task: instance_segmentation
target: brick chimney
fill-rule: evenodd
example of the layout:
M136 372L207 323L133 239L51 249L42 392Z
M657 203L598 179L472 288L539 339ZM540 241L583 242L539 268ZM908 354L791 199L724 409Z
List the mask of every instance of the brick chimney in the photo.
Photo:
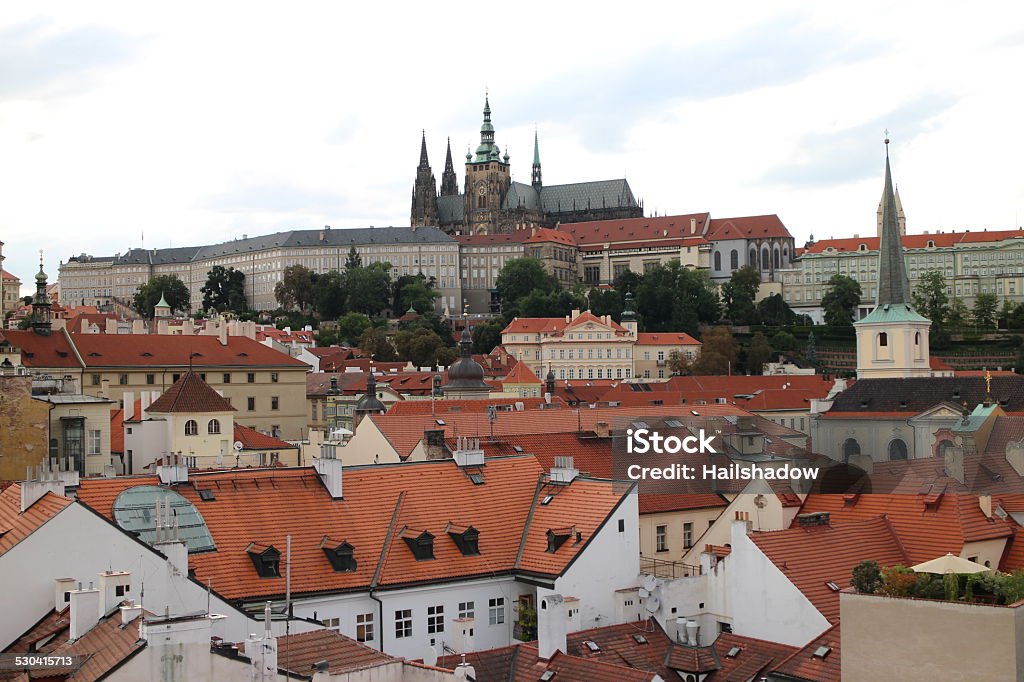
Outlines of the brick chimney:
M448 455L444 441L444 429L428 429L424 431L424 437L423 441L426 459L429 461L448 459Z

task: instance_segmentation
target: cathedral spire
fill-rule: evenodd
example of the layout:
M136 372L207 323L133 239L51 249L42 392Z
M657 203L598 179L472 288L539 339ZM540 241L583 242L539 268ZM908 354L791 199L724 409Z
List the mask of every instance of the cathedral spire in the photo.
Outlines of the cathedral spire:
M418 169L429 169L429 164L426 144L425 137L425 128L422 132L421 144L421 148L420 159Z
M912 305L910 287L905 264L898 217L898 210L892 180L888 149L889 139L885 138L886 154L884 188L882 200L882 228L880 238L877 306L901 303Z
M450 138L448 138L447 145L447 152L444 170L442 176L441 188L440 192L441 196L454 196L459 194L457 178L454 168L451 151Z
M540 191L542 187L542 182L541 165L539 153L539 145L537 132L535 129L534 153L532 169L532 179L531 183L535 190Z

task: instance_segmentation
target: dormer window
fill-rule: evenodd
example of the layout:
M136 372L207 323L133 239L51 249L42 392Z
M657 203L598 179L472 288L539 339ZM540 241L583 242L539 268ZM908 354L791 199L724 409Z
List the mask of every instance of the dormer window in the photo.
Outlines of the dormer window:
M325 536L321 543L321 547L335 572L354 572L357 568L357 562L354 556L354 547L346 541L336 544L330 540Z
M277 578L281 577L280 570L280 560L281 552L272 546L266 546L255 543L250 543L246 550L252 561L260 578Z
M546 551L549 553L556 553L561 546L572 537L572 528L563 528L561 529L549 529L546 534L547 540L547 547Z
M461 527L453 524L449 524L448 533L459 549L462 555L467 556L474 556L480 554L479 547L479 531L472 526L466 527Z
M416 534L416 531L408 530L403 535L403 539L409 547L417 561L434 560L433 547L434 536L426 530Z

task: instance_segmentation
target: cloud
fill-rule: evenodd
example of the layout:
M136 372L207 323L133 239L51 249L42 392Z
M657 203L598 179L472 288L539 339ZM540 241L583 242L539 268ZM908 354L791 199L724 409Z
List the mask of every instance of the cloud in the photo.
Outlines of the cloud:
M576 72L530 87L530 93L510 94L508 111L502 105L503 126L525 125L537 120L553 120L577 128L589 147L597 151L619 151L632 123L640 119L657 116L671 103L726 97L767 87L781 86L797 82L817 71L835 64L846 64L874 57L884 50L880 43L863 40L852 40L837 29L809 26L792 14L775 18L713 43L701 43L675 47L663 45L652 46L631 57L625 56L613 63L593 63Z
M48 21L36 20L0 30L0 98L7 98L83 89L87 86L89 77L94 70L116 63L126 63L136 55L139 45L138 40L108 28L88 26L65 31L54 31Z
M917 137L934 129L937 124L936 118L949 109L959 100L950 94L926 93L880 116L852 127L825 133L813 133L802 136L796 148L804 159L778 166L767 171L761 178L762 182L792 187L824 186L841 184L879 176L880 151L872 142L878 140L883 130L890 129L898 136L901 145L909 144Z
M308 214L342 214L348 207L348 203L342 195L336 192L317 190L284 183L253 183L239 185L221 193L205 197L198 202L199 207L219 212L236 213Z

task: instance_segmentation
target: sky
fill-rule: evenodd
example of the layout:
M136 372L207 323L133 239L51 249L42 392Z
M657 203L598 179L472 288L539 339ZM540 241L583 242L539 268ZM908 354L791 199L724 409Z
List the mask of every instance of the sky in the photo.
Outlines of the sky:
M0 241L4 242L5 268L30 284L43 248L50 279L72 254L110 255L130 248L198 245L281 230L407 225L422 129L438 182L449 136L461 184L465 149L478 144L484 92L489 91L498 146L511 154L513 178L529 182L534 130L539 134L545 184L626 177L650 215L709 211L716 218L777 213L798 241L872 234L883 181L885 129L909 231L1009 229L1024 222L1024 80L1024 3L577 3L422 3L118 2L91 1L8 4L0 16Z

